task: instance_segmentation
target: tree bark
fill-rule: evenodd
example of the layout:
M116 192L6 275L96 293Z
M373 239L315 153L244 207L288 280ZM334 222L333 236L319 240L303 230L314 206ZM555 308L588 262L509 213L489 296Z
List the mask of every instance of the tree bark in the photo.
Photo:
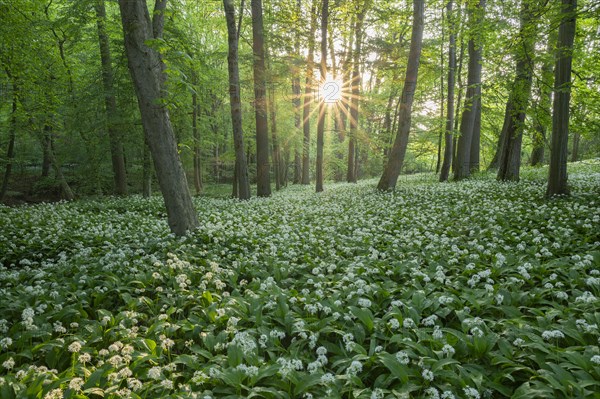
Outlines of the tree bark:
M75 197L73 192L70 187L55 156L51 138L52 136L52 126L47 122L44 127L44 138L48 137L49 139L47 147L47 155L50 166L54 171L56 179L57 179L61 188L61 192L62 198L68 201L72 201Z
M469 163L470 173L472 174L480 171L480 151L481 129L481 111L482 107L481 100L481 85L479 85L477 89L477 96L479 100L477 102L477 108L475 112L475 118L472 138Z
M556 42L556 34L552 32L548 36L547 53L544 59L541 69L541 80L537 91L538 97L535 107L533 140L533 147L531 157L531 166L537 166L544 163L544 156L546 145L547 128L551 123L551 112L553 76L553 67L552 63L554 54L553 50Z
M144 136L143 151L143 172L142 193L143 197L147 198L151 197L152 193L152 182L153 172L152 161L149 147L146 139Z
M263 24L262 0L251 0L253 41L253 52L254 58L253 73L254 79L256 134L257 177L257 195L261 197L267 197L271 195L269 166L268 121L266 98L265 65L264 37Z
M350 102L349 136L348 157L347 183L356 183L357 179L355 160L356 160L356 139L359 123L359 102L361 81L360 64L362 53L362 43L364 19L370 2L367 0L356 16L355 31L355 45L353 53L351 90L352 94Z
M302 177L302 184L310 184L310 106L312 99L312 92L314 69L314 51L315 43L316 21L316 6L317 0L313 0L310 12L311 16L310 26L308 38L308 48L307 67L305 83L305 89L303 109L303 131L304 135L303 142Z
M294 43L294 62L292 62L291 70L292 74L292 102L294 113L294 120L295 132L294 136L297 137L301 134L302 119L301 112L301 98L300 75L299 68L296 63L299 59L300 55L300 24L302 20L301 15L301 0L297 0L296 5L296 29ZM294 171L293 184L299 184L302 180L302 167L301 152L298 147L299 145L298 140L294 140Z
M439 178L440 182L447 181L453 156L453 144L454 108L455 73L456 67L456 46L455 19L452 11L453 5L453 0L450 0L447 4L447 16L450 28L448 54L447 95L445 133L445 145L443 161Z
M281 157L278 139L277 134L276 113L275 90L272 86L269 91L269 107L270 123L272 142L272 158L274 174L276 189L278 192L281 188Z
M238 57L238 32L240 27L236 30L235 12L233 0L223 0L224 8L226 17L228 34L228 64L230 107L233 130L234 148L235 154L234 183L234 196L242 200L249 199L251 195L248 176L248 169L243 136L241 105Z
M442 8L441 19L441 29L440 52L440 118L441 124L438 137L437 152L435 173L438 174L440 171L442 160L442 142L446 126L444 119L444 106L445 108L444 99L444 54L445 24L444 11ZM452 7L450 4L450 8L445 18L449 20Z
M532 21L532 11L527 1L523 1L521 8L521 25L516 57L516 75L506 108L505 123L502 130L506 132L500 136L504 138L501 148L497 178L503 181L518 181L519 177L521 158L522 137L524 128L525 118L530 96L532 81L532 73L533 67L531 58L533 54L535 41L535 32L534 27L536 23Z
M198 111L197 97L197 93L194 91L192 94L192 125L193 149L194 184L196 195L199 196L202 192L203 189L202 184L201 153L200 144L200 137L199 130L197 125Z
M51 162L49 154L53 144L53 140L51 134L51 130L48 125L48 129L44 128L41 142L42 148L42 160L41 177L45 178L49 177L49 173L51 168Z
M317 146L316 169L316 192L323 192L323 159L324 133L326 113L326 105L324 99L320 99L319 104L317 132ZM327 78L327 31L329 8L329 0L322 0L321 25L321 56L320 69L321 85L325 82Z
M561 20L558 37L556 62L554 72L555 79L554 92L553 115L552 135L548 182L546 196L550 197L560 194L569 195L567 170L569 117L569 109L571 85L572 55L576 24L576 18L577 0L562 0Z
M123 152L123 144L117 126L118 115L114 84L114 78L109 40L106 29L106 13L104 0L96 0L94 5L96 16L102 71L102 75L107 122L106 125L109 137L110 149L114 180L114 185L115 194L123 196L127 195L127 180L125 160Z
M169 227L174 234L180 236L198 227L198 221L183 168L178 154L176 141L168 111L163 99L164 82L166 78L164 72L165 67L158 52L146 44L150 40L161 36L164 16L162 1L157 0L158 11L151 20L145 0L132 1L126 0L119 0L128 63L138 101L144 129L153 159L158 181L166 206Z
M417 82L419 65L422 45L424 22L424 0L413 0L413 19L411 41L406 73L404 85L400 101L400 108L398 122L398 128L394 144L390 152L387 163L377 188L382 191L394 189L403 163L408 141L411 123L411 117L412 105Z
M451 162L452 172L456 171L456 154L458 135L455 133L459 131L459 125L461 118L461 113L463 93L463 79L462 75L465 45L464 44L464 35L462 27L463 23L461 21L460 39L460 49L458 59L458 63L456 75L458 90L457 98L455 107L453 131L452 146L452 153ZM462 13L459 6L457 20L460 21Z
M12 81L12 104L9 131L9 141L7 151L7 162L5 167L5 171L1 187L0 188L0 202L4 199L8 189L8 184L11 177L13 163L15 155L15 146L17 122L17 116L19 93L19 88L17 84L17 79L13 77L9 71L7 71L8 76Z
M579 154L580 134L576 131L573 136L573 140L571 156L571 162L576 162L578 159Z
M480 99L478 95L481 82L481 47L482 45L481 34L473 31L478 28L483 18L483 14L485 9L485 0L479 0L478 5L473 9L469 9L469 24L472 29L468 45L469 61L468 66L467 93L466 93L463 113L460 125L460 134L457 145L454 175L454 180L460 180L470 176L471 168L471 164L472 142L474 135L479 135L479 132L475 130L476 113L480 110Z

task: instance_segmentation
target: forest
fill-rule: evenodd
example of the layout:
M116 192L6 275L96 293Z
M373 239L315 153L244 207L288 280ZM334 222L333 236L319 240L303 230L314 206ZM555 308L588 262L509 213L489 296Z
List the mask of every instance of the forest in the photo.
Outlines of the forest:
M600 398L600 2L596 0L152 0L0 0L0 399L197 398L365 399Z

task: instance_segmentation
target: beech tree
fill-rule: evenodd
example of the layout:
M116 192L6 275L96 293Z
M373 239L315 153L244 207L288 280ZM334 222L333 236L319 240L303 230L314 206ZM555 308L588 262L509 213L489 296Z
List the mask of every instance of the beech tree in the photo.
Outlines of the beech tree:
M104 0L96 0L94 6L96 18L99 44L102 70L102 77L106 110L107 128L109 138L111 158L114 178L115 192L118 195L127 195L127 180L125 162L123 151L123 144L117 126L118 113L115 94L114 79L109 39L106 30L106 12Z
M263 23L262 0L251 0L252 17L253 47L254 62L253 67L255 100L254 100L256 127L256 144L257 166L257 196L267 197L271 195L269 165L268 120L266 94L265 69L265 61L264 38Z
M236 29L235 10L233 0L223 0L224 7L227 24L228 40L228 65L230 105L235 153L234 190L234 196L240 199L249 199L251 195L248 176L248 169L245 151L243 134L239 76L238 53L239 33L241 28L242 18Z
M521 161L521 149L525 118L530 96L532 81L533 62L532 58L536 36L535 27L536 22L532 22L532 10L527 0L523 0L520 13L521 25L516 55L516 74L511 93L507 103L504 124L500 137L502 141L498 146L499 156L499 165L497 177L500 180L518 181Z
M439 178L440 182L447 181L454 151L453 147L454 103L455 76L456 70L456 44L455 19L452 10L454 1L450 0L447 4L447 16L450 28L448 51L448 64L447 87L447 96L445 134L444 142L445 142L444 156Z
M389 154L388 160L378 184L377 188L382 191L394 189L403 163L407 147L411 123L411 115L414 93L416 89L422 45L424 22L424 0L413 0L413 20L410 49L403 90L399 104L398 128L393 146Z
M480 126L478 122L479 115L481 111L481 76L482 36L480 30L480 25L483 19L483 14L485 10L485 0L479 0L477 4L468 6L470 32L468 46L468 53L469 57L468 68L467 89L462 116L460 124L460 135L458 139L454 164L454 180L460 180L470 176L471 172L476 164L478 168Z
M165 78L165 67L159 52L149 44L153 41L160 40L164 26L164 13L167 0L156 0L153 16L152 20L145 0L132 1L126 0L119 0L128 64L136 92L145 134L151 152L158 181L166 207L169 227L174 234L182 235L198 226L198 219L194 208L185 173L182 166L177 149L177 144L167 108L162 100Z
M317 13L316 8L317 0L312 0L310 11L310 26L308 34L308 51L306 71L304 96L303 103L303 143L302 166L302 177L301 182L306 185L310 183L310 107L312 99L312 92L314 69L314 49L315 45L316 19Z
M540 79L538 80L537 97L533 107L534 114L533 117L533 126L532 149L530 162L531 166L537 166L544 163L545 150L547 145L547 129L551 124L552 93L553 79L553 63L554 47L556 43L556 35L552 31L548 37L547 50L542 62Z
M350 106L348 153L347 182L357 182L355 159L356 157L356 137L359 124L359 107L360 89L361 83L360 64L362 53L363 29L365 16L370 5L370 0L366 0L357 13L354 29L354 33L355 39L354 43L355 47L352 53L351 94L349 108Z
M572 55L576 24L577 0L561 0L561 18L556 49L556 61L554 69L554 91L553 114L552 133L548 184L546 194L549 197L560 194L570 194L567 182L568 137L569 129L569 109L571 90Z
M320 98L318 115L317 138L316 178L316 192L323 192L323 158L324 132L326 112L326 104L324 100ZM320 70L321 84L325 83L327 76L327 31L329 7L329 0L322 0L321 25L321 55Z

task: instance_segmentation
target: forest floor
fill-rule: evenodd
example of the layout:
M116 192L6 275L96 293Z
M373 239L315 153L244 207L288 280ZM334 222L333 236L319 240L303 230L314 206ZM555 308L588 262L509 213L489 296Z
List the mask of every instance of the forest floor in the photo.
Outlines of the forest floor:
M161 198L102 199L11 208L0 206L0 370L0 397L63 398L375 398L600 397L600 162L569 164L572 197L544 201L547 169L524 169L520 183L500 183L486 173L464 183L437 183L433 175L401 176L395 193L377 194L374 181L327 185L324 194L313 194L313 187L291 186L270 198L238 202L227 198L194 198L202 226L192 234L179 239L169 234Z

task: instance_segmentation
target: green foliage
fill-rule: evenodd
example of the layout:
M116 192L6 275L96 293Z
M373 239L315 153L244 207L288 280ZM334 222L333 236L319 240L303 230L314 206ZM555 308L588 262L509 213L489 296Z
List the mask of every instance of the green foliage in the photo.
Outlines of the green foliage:
M453 397L592 397L600 390L599 311L598 194L599 163L570 164L573 197L544 202L545 170L526 169L521 183L501 184L485 173L460 184L439 184L432 174L405 176L395 193L376 193L373 181L336 185L319 196L306 187L294 187L271 198L241 202L222 198L195 198L202 227L181 239L169 234L160 198L105 199L18 208L0 207L0 281L3 299L0 303L0 392L2 398L23 397L117 398L121 396L183 398L197 393L198 397L323 398Z

